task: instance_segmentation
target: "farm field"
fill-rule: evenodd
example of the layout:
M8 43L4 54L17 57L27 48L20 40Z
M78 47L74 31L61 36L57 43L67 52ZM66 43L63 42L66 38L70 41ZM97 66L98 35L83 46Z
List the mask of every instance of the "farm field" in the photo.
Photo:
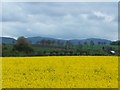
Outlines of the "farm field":
M2 89L2 57L0 57L0 89Z
M5 88L118 88L118 57L116 56L49 56L51 57L48 56L44 57L3 57L2 60L2 87Z

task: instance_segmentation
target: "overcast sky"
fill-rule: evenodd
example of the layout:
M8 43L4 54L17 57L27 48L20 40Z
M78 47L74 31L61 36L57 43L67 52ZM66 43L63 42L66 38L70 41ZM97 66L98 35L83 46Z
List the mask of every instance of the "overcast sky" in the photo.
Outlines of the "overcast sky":
M118 7L118 3L116 2L106 2L108 3L102 2L88 2L84 3L80 2L74 2L76 3L70 2L65 3L59 2L38 2L35 3L31 2L18 2L14 3L10 2L6 2L2 3L2 14L0 13L1 17L2 15L2 20L0 20L2 23L2 36L18 37L19 36L32 37L37 36L48 37L66 39L76 39L95 38L101 38L111 40L117 40L118 38Z

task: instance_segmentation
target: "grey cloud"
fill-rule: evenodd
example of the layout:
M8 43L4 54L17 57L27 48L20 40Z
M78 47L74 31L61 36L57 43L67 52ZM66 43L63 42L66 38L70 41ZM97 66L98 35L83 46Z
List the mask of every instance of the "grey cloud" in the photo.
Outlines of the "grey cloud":
M117 8L116 3L42 3L28 3L24 2L26 3L4 3L3 10L4 10L2 15L3 23L3 35L11 36L13 37L24 36L28 37L33 36L44 36L56 38L71 39L76 39L87 38L96 37L110 39L112 40L115 39L117 38L115 37L112 37L113 33L112 33L113 31L116 37L117 34L117 21L114 20L117 19L117 14L116 16L117 10L116 11ZM99 17L92 12L97 12L95 11L101 12L106 15L106 16L101 16ZM111 22L107 22L107 20L110 21L105 17L108 16L112 17Z

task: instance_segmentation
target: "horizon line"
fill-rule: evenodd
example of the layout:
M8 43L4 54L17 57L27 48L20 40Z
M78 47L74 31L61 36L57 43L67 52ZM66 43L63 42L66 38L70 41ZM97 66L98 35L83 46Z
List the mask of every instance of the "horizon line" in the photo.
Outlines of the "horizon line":
M33 37L31 38L35 37L48 38L54 39L65 40L79 40L92 39L100 39L112 41L119 41L119 39L113 40L103 38L93 37L87 38L83 38L79 39L81 38L69 39L59 38L49 37L37 36L32 36L30 37L22 36L26 38L30 38ZM20 36L16 37L8 36L0 36L1 37L12 38L16 40L17 40L18 37L22 37Z

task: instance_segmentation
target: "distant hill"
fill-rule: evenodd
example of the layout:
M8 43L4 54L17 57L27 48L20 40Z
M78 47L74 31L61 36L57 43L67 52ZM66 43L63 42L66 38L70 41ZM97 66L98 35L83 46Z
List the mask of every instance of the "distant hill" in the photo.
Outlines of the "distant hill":
M73 44L75 45L82 44L86 44L84 43L89 44L90 44L92 40L93 43L98 45L99 44L104 45L102 44L107 45L109 45L112 41L104 39L95 38L91 38L79 40L79 39L68 40L58 39L46 37L27 37L29 38L25 38L32 44L37 44L35 43L39 42L44 39L45 40L52 40L59 41L57 40L64 42L68 41ZM0 37L0 43L9 44L14 44L16 41L14 38L6 37ZM1 41L1 39L2 39L2 40Z
M0 44L3 44L1 43L6 44L13 44L17 41L13 38L7 37L0 37Z
M41 37L37 36L39 37L30 37L26 38L31 44L35 44L40 41L44 39L45 40L57 40L57 39L45 37Z
M116 40L118 41L114 41L110 44L115 45L120 45L120 40Z
M112 41L104 39L92 38L87 38L89 39L76 40L70 40L71 43L78 44L86 44L84 43L89 44L91 43L92 40L93 43L98 45L99 44L104 44L109 45Z

